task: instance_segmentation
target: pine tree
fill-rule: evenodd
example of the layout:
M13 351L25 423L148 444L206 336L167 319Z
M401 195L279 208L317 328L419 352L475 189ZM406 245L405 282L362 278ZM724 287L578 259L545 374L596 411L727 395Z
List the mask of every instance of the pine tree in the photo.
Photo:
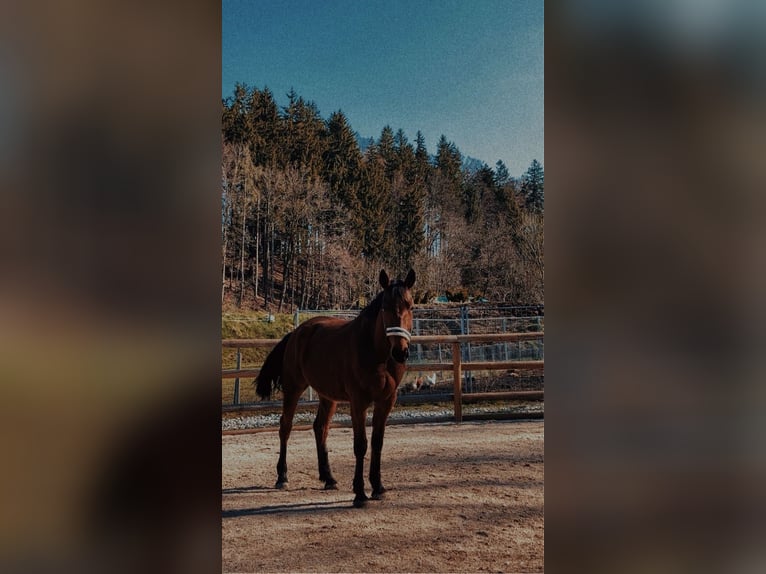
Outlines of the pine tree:
M439 179L432 191L436 193L438 197L433 198L445 208L455 213L460 212L463 199L462 180L463 182L462 163L462 156L454 143L448 141L445 136L441 135L437 147L435 171Z
M417 176L424 184L428 177L431 168L431 164L424 137L420 131L418 131L416 137L415 160Z
M326 126L314 102L307 102L292 89L288 94L288 104L284 109L283 124L284 144L287 148L286 160L289 165L299 169L307 166L314 175L321 172L323 148L326 137Z
M396 269L406 269L414 265L415 256L419 253L424 244L424 193L416 187L412 187L400 198L397 213L395 231L395 245L394 264Z
M391 245L392 237L385 232L393 209L390 190L385 173L385 163L376 145L368 147L365 158L359 190L359 208L356 227L362 254L368 259L380 262L384 262L388 260L392 250Z
M496 186L501 187L507 184L510 180L510 175L507 167L502 160L498 160L495 165L494 181Z
M531 165L522 176L521 181L521 192L527 208L530 212L539 214L544 212L544 170L540 163L534 158Z
M397 157L397 168L399 172L406 180L410 184L414 181L416 176L415 171L416 165L415 150L408 140L402 129L399 129L394 138Z
M448 141L443 133L437 145L436 164L437 169L456 183L459 183L461 179L461 172L462 156L454 143Z
M347 214L352 214L358 211L359 207L358 189L360 184L362 165L362 158L355 135L342 111L338 110L331 115L327 123L327 136L325 149L323 157L323 177L329 186L330 204L330 218L326 223L329 230L333 235L340 235L345 231L346 227Z
M399 169L399 158L397 152L394 133L390 125L386 125L382 131L377 146L378 154L383 161L385 166L385 175L390 182L393 178L393 174Z
M251 135L247 114L250 95L250 91L246 84L238 82L235 86L233 96L223 101L222 118L222 129L225 142L238 143L249 142Z
M279 139L280 124L279 109L270 90L267 88L262 91L254 89L249 99L248 112L248 124L251 128L252 134L250 139L251 151L254 164L258 166L271 166L275 164L279 153Z

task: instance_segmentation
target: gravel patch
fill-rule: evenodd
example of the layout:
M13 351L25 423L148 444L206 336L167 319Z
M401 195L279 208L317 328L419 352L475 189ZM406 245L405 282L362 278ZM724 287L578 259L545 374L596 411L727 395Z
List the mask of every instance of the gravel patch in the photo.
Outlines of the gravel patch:
M515 414L528 414L532 417L538 416L545 411L543 401L520 404L496 405L487 406L483 405L463 405L463 417L472 415L489 416L496 414L499 418L510 413ZM454 410L450 407L433 409L411 408L401 406L394 408L388 419L388 423L407 422L419 422L440 421L446 419L451 419L454 415ZM222 419L222 431L275 427L279 426L280 413L258 414L250 414L244 413L239 416ZM293 422L294 425L313 424L316 413L312 411L296 412ZM344 425L351 425L351 415L338 412L333 418L332 422ZM372 420L372 412L368 412L367 421L369 426Z

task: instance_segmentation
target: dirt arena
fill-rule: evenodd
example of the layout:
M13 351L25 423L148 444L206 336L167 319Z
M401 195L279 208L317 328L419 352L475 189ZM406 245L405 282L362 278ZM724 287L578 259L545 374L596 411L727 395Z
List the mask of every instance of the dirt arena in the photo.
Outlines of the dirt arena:
M354 465L351 428L333 428L327 441L332 469L340 489L325 492L319 480L313 431L293 431L288 448L288 490L274 490L279 439L276 432L223 436L222 544L224 572L541 572L544 568L544 421L510 422L452 423L389 426L386 431L381 474L388 492L384 501L370 501L365 509L353 509L351 485ZM369 471L369 450L364 475Z

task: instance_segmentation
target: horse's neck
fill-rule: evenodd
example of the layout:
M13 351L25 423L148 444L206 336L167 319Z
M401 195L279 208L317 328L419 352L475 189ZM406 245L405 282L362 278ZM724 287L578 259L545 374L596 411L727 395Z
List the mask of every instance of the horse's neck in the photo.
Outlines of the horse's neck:
M372 355L376 364L386 363L390 353L390 349L385 334L385 330L383 326L381 313L377 313L374 318L364 317L358 317L354 320L355 326L359 331L361 336L357 339L364 345L372 345L373 349Z

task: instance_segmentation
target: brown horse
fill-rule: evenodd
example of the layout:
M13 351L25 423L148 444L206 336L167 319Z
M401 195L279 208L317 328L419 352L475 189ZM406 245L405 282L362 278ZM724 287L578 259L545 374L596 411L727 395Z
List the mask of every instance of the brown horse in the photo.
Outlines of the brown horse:
M404 374L412 325L413 298L410 291L415 281L415 273L411 269L404 280L391 281L383 269L378 278L383 291L352 321L326 317L309 319L283 338L267 357L257 379L256 391L263 398L270 397L272 386L281 386L283 394L283 411L280 421L280 452L277 468L276 488L284 488L287 481L286 449L298 400L309 385L319 394L319 407L314 424L320 480L324 481L326 490L338 488L330 469L326 442L330 422L339 401L349 402L354 436L355 472L353 481L354 507L362 507L368 499L364 488L363 467L368 444L365 427L367 410L374 402L372 440L372 453L369 476L373 500L380 500L385 492L380 475L381 454L386 421L397 397L397 388Z

